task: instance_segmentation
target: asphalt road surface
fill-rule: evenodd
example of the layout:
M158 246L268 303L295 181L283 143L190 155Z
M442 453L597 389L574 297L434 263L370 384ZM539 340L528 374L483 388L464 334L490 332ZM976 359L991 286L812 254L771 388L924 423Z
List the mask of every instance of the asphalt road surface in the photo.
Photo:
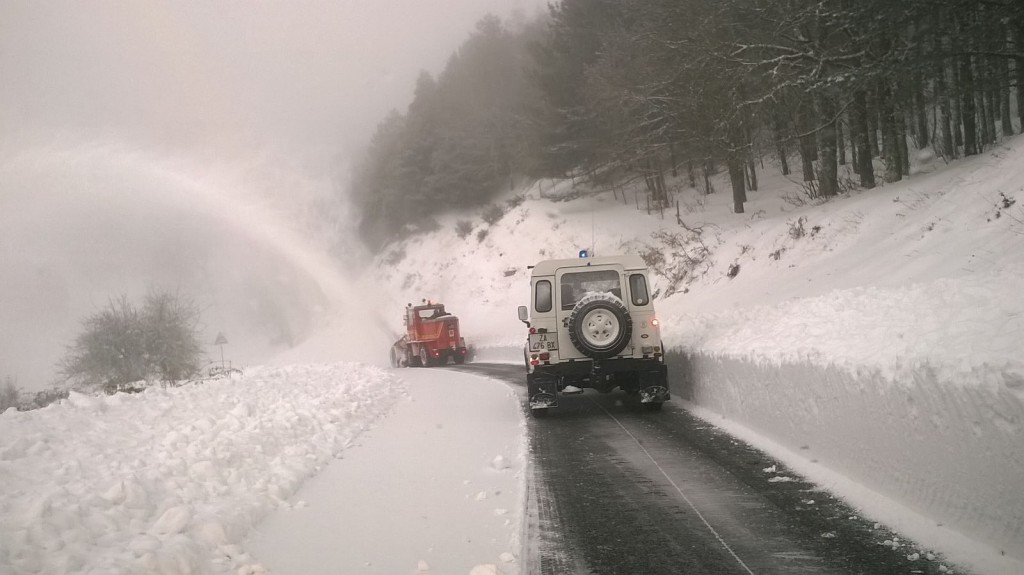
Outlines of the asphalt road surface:
M845 504L786 469L782 464L688 413L676 402L668 401L661 412L649 412L619 390L605 395L589 390L581 395L562 397L545 418L529 420L531 467L527 496L527 557L523 557L524 575L793 574L939 574L939 561L907 558L910 551L887 548L881 542L900 536L858 515ZM499 364L469 364L450 368L470 371L512 383L525 399L525 374L522 366ZM775 472L764 471L774 464Z

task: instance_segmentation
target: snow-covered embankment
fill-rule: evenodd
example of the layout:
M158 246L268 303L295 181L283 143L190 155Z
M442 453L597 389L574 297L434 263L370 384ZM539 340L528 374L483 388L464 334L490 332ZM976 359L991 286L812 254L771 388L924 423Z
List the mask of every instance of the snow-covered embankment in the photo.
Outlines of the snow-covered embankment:
M239 545L252 526L274 509L288 506L287 500L303 482L334 459L354 438L388 412L405 389L400 381L378 368L340 363L249 369L243 376L139 393L97 397L74 394L67 400L36 411L0 413L0 571L9 566L16 573L237 573L258 568Z
M670 342L669 369L675 381L677 397L688 401L695 412L775 455L816 483L836 492L868 515L982 573L1024 573L1024 496L1024 362L1013 360L1022 310L1012 284L1013 269L1003 275L977 275L954 282L942 280L902 287L837 290L823 296L793 299L783 303L675 318L683 335Z

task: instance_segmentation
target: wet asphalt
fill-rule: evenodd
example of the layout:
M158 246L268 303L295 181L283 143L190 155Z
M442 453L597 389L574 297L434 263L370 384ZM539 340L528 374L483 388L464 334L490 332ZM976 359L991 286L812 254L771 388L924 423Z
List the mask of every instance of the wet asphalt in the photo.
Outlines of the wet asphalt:
M905 538L859 515L842 501L795 474L779 462L687 412L678 402L668 401L661 412L650 412L619 390L605 395L587 389L584 394L559 398L559 405L543 418L528 418L530 458L522 567L524 575L795 574L940 574L941 557L925 559L926 551L908 544ZM525 374L522 366L502 364L471 364L449 367L506 381L525 398ZM883 544L897 537L903 545L897 550Z

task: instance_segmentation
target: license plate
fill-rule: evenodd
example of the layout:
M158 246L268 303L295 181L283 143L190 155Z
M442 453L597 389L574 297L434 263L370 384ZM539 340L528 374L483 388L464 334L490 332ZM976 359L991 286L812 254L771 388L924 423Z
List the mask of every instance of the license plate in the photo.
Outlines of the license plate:
M529 335L530 351L549 351L558 350L556 334L552 333L537 333Z

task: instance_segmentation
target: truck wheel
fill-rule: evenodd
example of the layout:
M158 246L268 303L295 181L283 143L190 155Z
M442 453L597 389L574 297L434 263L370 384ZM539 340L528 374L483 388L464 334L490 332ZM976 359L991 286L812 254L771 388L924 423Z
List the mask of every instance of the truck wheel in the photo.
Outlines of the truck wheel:
M405 352L405 356L406 360L405 365L407 367L418 367L420 364L420 357L412 355L411 351L407 348Z
M571 311L568 320L568 329L571 342L582 354L595 359L601 359L613 357L623 350L632 338L632 322L628 310L620 299L602 293L587 296L581 299Z
M651 412L659 412L662 410L663 402L651 402L642 404L645 410Z
M422 367L427 367L431 366L431 360L428 352L426 348L421 348L419 356L420 362Z
M548 414L548 408L532 408L530 409L532 417L537 418L545 418Z

